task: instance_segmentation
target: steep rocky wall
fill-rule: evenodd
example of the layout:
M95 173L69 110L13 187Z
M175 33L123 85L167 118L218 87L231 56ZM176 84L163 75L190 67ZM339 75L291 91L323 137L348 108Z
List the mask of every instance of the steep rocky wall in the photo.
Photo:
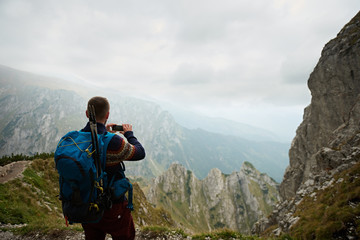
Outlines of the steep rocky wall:
M280 185L280 194L283 199L275 207L269 217L262 219L255 224L252 232L258 234L270 233L275 235L291 231L301 219L296 213L304 198L316 200L317 192L333 188L336 181L336 175L352 168L360 161L360 11L340 32L335 39L331 40L324 48L320 60L309 78L308 84L312 94L311 104L305 109L303 121L298 129L289 152L290 158L290 164L285 173L283 181ZM342 232L345 238L335 238L338 239L358 239L351 226L343 223L344 228ZM350 206L352 216L357 216L353 207ZM354 221L350 217L348 223Z
M250 163L245 162L239 172L234 172L229 175L225 175L218 169L212 169L209 173L207 177L202 180L197 179L192 172L187 170L182 166L178 164L172 164L168 170L153 181L147 195L149 202L157 206L169 210L174 220L179 223L182 227L194 232L204 232L225 227L245 233L250 231L253 224L261 217L267 216L271 211L276 202L280 199L278 192L278 184L271 178L255 169Z
M359 130L359 109L356 104L359 102L360 86L360 11L339 33L336 38L327 43L323 50L319 61L311 75L308 81L308 86L311 92L312 96L311 104L305 109L303 122L298 128L289 153L290 160L290 164L285 173L283 181L280 186L280 194L285 199L290 199L295 197L296 192L302 184L315 175L317 175L323 171L327 171L337 167L342 162L338 161L333 161L330 165L325 158L321 158L321 152L324 152L323 146L333 149L354 137ZM336 155L342 153L332 153Z

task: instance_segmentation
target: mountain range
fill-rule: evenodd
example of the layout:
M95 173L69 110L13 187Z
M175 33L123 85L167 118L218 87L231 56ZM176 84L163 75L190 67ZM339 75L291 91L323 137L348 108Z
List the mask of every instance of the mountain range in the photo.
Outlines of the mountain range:
M174 162L181 164L192 172L200 179L204 178L212 168L217 168L228 174L240 168L245 161L251 162L259 171L268 173L275 180L280 181L288 161L288 144L269 140L268 134L265 130L262 138L259 129L246 127L247 134L242 137L211 132L199 128L193 129L186 128L179 124L169 112L164 110L156 103L118 94L99 91L97 95L104 95L109 99L111 106L109 122L120 123L132 123L135 135L145 147L147 156L144 161L127 163L128 174L149 178L157 176L164 172ZM78 93L66 87L66 82L59 84L60 80L17 70L0 65L0 113L0 155L21 154L34 154L38 152L50 152L54 151L58 141L65 133L71 130L80 130L87 122L85 112L87 97L84 97L85 87ZM249 140L251 129L255 130L253 136L258 136L258 141ZM93 94L93 90L89 90L90 94Z
M278 190L278 184L268 176L259 172L248 162L244 162L241 168L238 172L234 172L228 175L215 168L211 170L207 176L202 180L197 179L192 172L187 170L182 166L178 164L172 164L167 171L153 180L146 195L149 202L155 206L168 210L175 221L184 229L189 229L193 232L209 232L216 229L226 228L235 230L244 233L249 233L255 222L259 219L268 215L280 198Z

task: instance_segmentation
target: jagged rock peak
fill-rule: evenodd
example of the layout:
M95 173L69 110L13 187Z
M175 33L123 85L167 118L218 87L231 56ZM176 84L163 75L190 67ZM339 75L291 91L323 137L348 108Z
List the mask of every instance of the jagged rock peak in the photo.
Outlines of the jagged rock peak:
M200 180L195 177L193 173L179 164L172 164L168 170L159 177L155 178L147 194L147 198L152 204L165 209L170 209L173 218L178 220L182 227L195 231L208 231L213 229L226 227L244 232L249 232L255 221L261 216L266 216L271 210L275 203L279 201L278 184L265 174L261 173L257 170L249 163L244 163L239 172L234 172L230 174L224 174L218 168L213 168L204 179Z
M182 165L178 163L172 163L169 168L167 172L176 173L181 173L183 175L187 175L185 174L190 173L190 171L189 171Z
M246 162L246 160L242 165L242 166L240 170L240 171L245 173L246 174L250 176L259 176L261 174L250 162Z
M323 148L327 146L330 150L334 148L341 134L343 140L353 138L355 133L359 131L359 122L354 117L359 115L358 111L360 110L356 105L359 101L360 87L360 11L339 33L336 38L327 43L323 50L318 63L308 79L308 86L312 95L311 104L305 109L304 114L303 121L297 130L296 134L289 152L290 164L285 173L283 181L280 186L280 194L285 199L289 199L294 198L301 184L325 171L338 167L343 162L334 160L330 163L326 163L324 158L321 160L320 152L331 154ZM337 155L339 158L339 152L330 152L333 156Z

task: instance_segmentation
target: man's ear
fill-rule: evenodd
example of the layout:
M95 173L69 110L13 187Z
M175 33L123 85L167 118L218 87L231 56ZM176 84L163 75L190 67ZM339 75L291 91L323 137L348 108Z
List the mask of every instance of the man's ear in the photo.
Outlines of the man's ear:
M109 115L110 112L107 112L106 119L108 119Z
M89 115L87 110L86 109L86 115L88 119L89 117Z

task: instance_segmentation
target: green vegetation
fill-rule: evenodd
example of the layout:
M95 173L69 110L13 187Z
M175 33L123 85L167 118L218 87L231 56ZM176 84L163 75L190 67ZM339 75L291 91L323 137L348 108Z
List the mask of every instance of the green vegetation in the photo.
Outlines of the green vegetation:
M185 232L181 229L171 229L161 226L145 226L147 227L143 227L140 234L143 236L146 236L146 238L151 239L158 238L156 237L161 237L167 239L167 236L172 235L176 235L186 238L188 235L184 233Z
M67 229L62 213L61 202L58 198L59 193L58 176L53 158L45 159L34 159L28 168L23 173L23 179L16 179L0 185L0 223L7 224L25 224L25 226L15 230L19 233L26 234L33 232L48 233L56 231L75 230L82 230L81 225L77 224L71 225ZM155 209L147 202L146 198L137 183L133 183L134 193L134 202L135 210L132 215L137 226L149 224L159 225L169 227L174 227L174 223L169 214L163 209ZM28 160L26 156L22 155L12 155L12 158L5 158L12 162L18 159L24 160ZM38 156L44 157L48 154L38 154Z
M291 236L285 235L274 238L265 238L254 236L246 236L238 232L233 231L229 229L219 229L221 230L217 230L210 233L205 233L197 235L192 236L192 240L210 240L208 239L215 240L219 239L226 240L231 240L235 239L238 240L266 240L264 239L273 240L292 240Z
M169 213L162 208L155 208L147 201L145 196L143 192L140 188L136 181L133 185L134 197L133 201L134 205L134 210L132 213L133 218L135 222L138 226L142 226L150 223L153 225L157 225L167 227L174 227L175 224L171 217Z
M35 155L31 156L29 156L21 154L11 154L11 156L6 155L1 157L0 160L0 166L3 166L8 164L12 162L14 162L26 160L43 159L43 160L47 159L52 158L54 157L54 153L36 153Z
M193 239L196 240L215 239L231 239L252 240L258 239L260 238L254 237L250 237L252 236L247 237L243 237L243 235L237 232L235 232L231 230L225 229L221 229L223 230L219 230L209 233L205 233L193 236Z
M207 233L203 233L194 235L189 235L185 233L182 229L174 229L168 228L161 226L147 226L142 228L140 233L140 237L143 237L147 239L154 239L156 238L169 239L169 236L180 236L185 239L189 236L194 240L219 240L217 239L226 240L266 240L264 239L271 240L292 240L291 236L285 235L275 238L265 238L254 236L246 236L238 232L227 229L221 229Z
M46 159L34 159L29 167L23 173L23 178L10 181L4 184L0 184L0 219L0 223L21 224L26 224L25 226L17 229L15 231L22 234L30 234L34 232L45 234L59 234L63 236L67 234L71 234L70 230L75 231L82 231L80 224L75 224L67 228L61 210L61 203L58 199L58 175L55 169L53 157ZM163 209L154 209L147 201L138 184L133 182L135 211L133 213L134 220L137 226L142 226L141 235L151 239L151 237L164 237L177 235L186 238L188 235L181 229L175 229L175 224L168 212ZM244 236L239 233L230 230L225 229L214 232L193 236L193 239L241 239L256 240L261 238L250 236ZM187 209L184 205L182 209ZM154 226L145 226L147 225L156 225Z
M205 220L206 217L203 211L198 212L200 213L194 214L192 212L189 203L190 195L190 177L188 177L183 185L175 185L170 188L174 190L171 192L165 192L164 190L163 183L160 183L158 187L157 198L157 205L163 208L168 210L172 217L176 222L181 224L181 226L194 232L205 231L209 229L207 224ZM198 202L201 205L205 205L206 202L202 195L196 195L194 201Z
M299 205L296 214L300 219L296 225L291 230L290 235L300 239L333 239L338 237L345 236L348 234L349 229L353 229L352 235L356 234L358 238L360 235L360 220L358 216L360 216L360 162L356 166L335 176L335 183L333 187L316 192L316 197L306 197Z
M317 191L315 196L306 198L299 204L296 214L300 218L288 234L277 238L271 238L251 236L245 236L237 232L226 229L221 229L208 233L203 233L192 236L193 239L243 239L250 240L273 239L281 240L302 239L331 239L346 236L350 228L359 237L360 229L360 187L360 162L354 167L335 176L333 187L323 190ZM58 175L55 169L53 158L47 159L34 159L31 164L23 173L23 179L16 179L0 185L0 222L12 224L27 224L23 227L15 230L19 233L39 232L44 234L56 231L81 230L80 224L76 224L67 229L61 211L61 203L58 199ZM134 200L135 210L133 214L134 220L137 225L143 228L140 234L148 237L155 236L165 237L171 235L177 235L186 238L187 234L182 229L175 229L176 225L168 212L163 209L155 209L147 201L138 184L134 182ZM186 212L188 208L187 204L178 202L172 204L181 204L177 207ZM169 200L164 193L164 202ZM197 220L189 219L190 223ZM171 194L180 194L176 191Z
M273 207L271 206L266 202L267 192L265 192L261 189L259 184L256 182L250 179L249 185L249 189L250 191L257 199L258 200L260 209L267 215L271 212ZM267 191L270 186L271 189L271 186L267 185L268 189L267 187ZM274 197L272 196L271 196L272 198Z
M0 184L0 189L1 193L0 198L0 223L21 224L26 224L26 227L21 228L20 232L25 233L34 230L45 232L52 229L59 229L59 226L65 226L61 211L61 206L57 196L58 192L57 188L58 182L58 176L55 170L53 159L42 160L44 159L35 159L30 166L23 173L23 179L16 179L4 184Z

